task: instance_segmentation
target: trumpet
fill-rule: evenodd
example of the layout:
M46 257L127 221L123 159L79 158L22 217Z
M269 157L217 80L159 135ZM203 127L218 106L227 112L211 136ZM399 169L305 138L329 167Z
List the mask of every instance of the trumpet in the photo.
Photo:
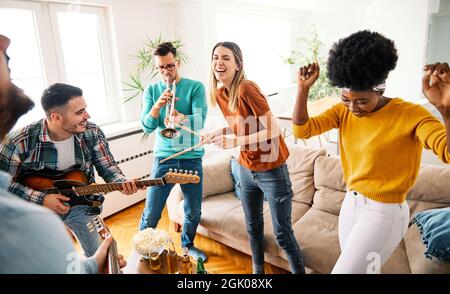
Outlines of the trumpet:
M172 86L171 93L172 91L172 98L166 105L166 114L165 118L168 122L168 123L167 127L160 132L162 136L171 139L171 138L175 138L179 136L179 131L175 129L174 118L173 114L175 109L176 81L173 81ZM166 80L166 89L170 89L170 84L168 80Z

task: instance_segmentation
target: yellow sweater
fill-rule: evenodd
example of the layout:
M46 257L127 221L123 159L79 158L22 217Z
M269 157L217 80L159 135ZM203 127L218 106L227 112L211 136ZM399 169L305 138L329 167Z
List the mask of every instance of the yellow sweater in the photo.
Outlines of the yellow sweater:
M421 161L422 147L430 149L445 163L450 163L450 155L447 149L446 130L442 123L421 106L395 98L378 111L371 113L365 117L359 118L352 114L343 104L339 103L318 116L310 118L304 125L293 125L293 133L296 138L308 138L322 133L334 128L339 128L339 147L345 181L349 190L355 190L376 201L387 203L402 203L406 198L406 194L413 185L417 177Z

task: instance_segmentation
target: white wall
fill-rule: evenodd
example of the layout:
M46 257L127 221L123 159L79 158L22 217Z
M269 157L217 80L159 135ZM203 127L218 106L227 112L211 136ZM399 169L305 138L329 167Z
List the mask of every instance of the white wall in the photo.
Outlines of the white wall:
M169 13L167 5L161 1L143 0L124 1L122 0L96 0L96 2L102 2L106 4L110 7L116 38L118 60L120 68L121 81L128 81L129 74L136 64L136 60L130 57L136 54L141 47L148 36L153 38L159 35L169 37L170 31L168 17L166 17ZM139 118L140 106L140 97L123 105L121 114L124 121L131 121Z
M317 27L320 37L327 45L326 53L335 41L357 31L367 29L381 33L395 42L399 54L399 58L396 69L392 71L388 79L387 96L399 96L407 100L418 102L421 96L421 80L426 48L428 13L428 1L420 0L340 0L338 1L321 1L322 5L314 8L307 16L303 23L305 28L311 27L314 23Z
M291 21L291 49L297 49L295 40L314 25L318 28L320 38L327 44L323 53L327 53L332 44L339 39L359 30L367 29L379 32L394 40L399 53L397 68L389 75L386 95L399 96L411 101L420 102L421 96L421 80L426 48L428 16L428 0L348 0L298 1L263 1L267 6L258 5L259 1L243 0L239 1L199 0L183 0L176 3L179 16L176 25L176 32L186 44L186 51L194 61L185 68L185 73L206 83L209 78L209 59L210 51L215 42L214 17L222 11L236 11L240 14L257 15L283 15ZM261 40L261 44L254 44L256 50L271 40ZM256 28L241 28L250 32ZM278 7L291 7L289 9Z

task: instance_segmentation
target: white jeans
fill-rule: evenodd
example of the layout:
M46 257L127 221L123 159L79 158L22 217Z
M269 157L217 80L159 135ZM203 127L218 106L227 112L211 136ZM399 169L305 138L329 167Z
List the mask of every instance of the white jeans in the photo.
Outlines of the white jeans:
M341 250L341 254L333 269L332 274L354 274L377 273L381 273L381 267L388 259L403 238L408 228L409 218L409 207L405 200L402 204L394 204L384 203L372 200L357 192L353 191L348 191L345 196L340 212L339 221L339 239Z

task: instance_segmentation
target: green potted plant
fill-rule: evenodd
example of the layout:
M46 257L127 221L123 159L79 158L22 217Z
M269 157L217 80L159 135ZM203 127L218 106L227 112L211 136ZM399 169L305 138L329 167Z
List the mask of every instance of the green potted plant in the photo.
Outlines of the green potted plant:
M189 63L189 57L180 49L183 45L180 39L168 40L163 39L161 36L152 39L148 37L143 46L136 55L132 56L132 58L137 60L137 64L133 70L129 73L129 82L122 82L125 86L124 91L130 93L124 98L124 102L130 101L136 97L141 97L146 87L158 73L155 67L152 53L156 46L164 42L171 42L177 50L178 58L181 64Z
M320 74L318 79L310 90L308 99L312 101L320 99L329 96L334 96L339 95L339 91L337 88L330 85L326 76L326 58L321 55L321 49L325 44L319 39L317 30L314 26L312 30L308 31L307 36L298 38L297 41L299 43L298 50L293 50L290 55L282 59L284 63L295 66L297 68L314 62L318 62L320 67Z

